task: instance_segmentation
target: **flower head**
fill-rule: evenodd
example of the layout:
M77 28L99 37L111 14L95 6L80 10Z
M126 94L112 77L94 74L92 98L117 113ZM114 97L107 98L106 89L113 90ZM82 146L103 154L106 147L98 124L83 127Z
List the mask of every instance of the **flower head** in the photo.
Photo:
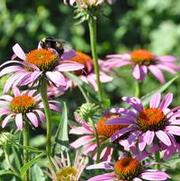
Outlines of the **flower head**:
M82 8L88 8L93 6L97 6L105 2L105 0L70 0L64 0L64 3L68 3L66 2L69 1L69 2L72 7L75 3L76 4ZM112 3L112 1L111 0L107 0L108 3Z
M76 120L81 126L79 127L74 127L70 130L70 134L73 134L82 135L82 136L70 144L72 147L76 149L82 146L83 146L83 153L85 154L89 154L93 155L93 159L96 159L96 153L98 145L97 146L96 137L96 133L91 124L86 122L79 117L80 116L76 114L75 116ZM108 114L104 115L98 120L96 125L96 129L98 136L100 144L102 144L106 141L115 133L126 126L123 125L122 127L121 125L113 126L106 125L106 121L111 118L115 116L113 115L106 115ZM100 157L100 159L105 160L110 160L113 152L113 148L111 147L105 147L102 151Z
M74 56L70 59L71 61L80 63L84 65L84 69L78 71L73 72L84 82L93 86L93 87L97 92L96 76L94 72L93 62L92 58L88 55L84 53L77 51L75 56ZM103 83L111 82L113 78L107 74L107 71L105 71L103 65L104 65L102 61L99 60L100 74L100 81ZM68 87L72 87L76 86L76 83L70 80L68 82Z
M36 49L33 50L26 54L24 52L21 47L17 44L16 45L12 47L16 57L17 57L22 60L11 60L6 62L0 66L0 77L1 77L7 74L11 75L7 81L4 88L4 92L8 92L11 87L18 86L33 85L34 83L38 83L41 78L46 78L50 84L51 84L59 88L60 87L66 87L67 83L65 78L63 74L63 72L70 71L74 71L82 69L84 67L82 64L75 62L67 60L67 62L64 58L68 57L66 51L66 55L62 55L62 57L59 57L59 55L56 51L56 50L51 48L47 49L40 48Z
M113 55L108 55L107 58L108 59L105 63L105 65L107 69L111 69L115 67L122 67L127 65L131 65L132 67L132 74L135 79L141 81L143 81L148 73L150 72L162 83L166 82L163 74L162 71L166 71L172 74L174 74L178 71L180 70L180 66L176 65L176 58L172 56L158 56L151 52L145 49L139 49L131 52L130 53Z
M54 165L56 169L57 170L53 170L53 168L49 168L49 171L51 172L47 172L48 176L54 181L77 181L81 178L80 177L88 162L88 159L85 155L84 157L80 151L77 151L75 157L74 162L71 162L68 152L61 153L61 156L59 157L55 157L55 159L53 161Z
M0 102L3 106L3 108L0 108L0 116L2 120L2 125L0 125L4 128L7 124L9 122L14 119L17 127L20 130L24 129L23 128L23 121L30 121L30 122L34 127L38 127L39 123L39 122L43 122L45 120L45 116L42 110L43 106L42 102L41 101L41 96L34 91L35 90L30 91L26 91L20 92L18 88L14 87L13 92L14 96L6 95L4 95L0 96ZM55 111L59 111L59 109L58 102L49 100L49 104L50 108L51 109Z
M154 180L158 181L159 180L166 180L170 177L164 172L152 169L147 168L147 166L144 166L139 159L131 157L125 156L123 157L115 162L116 163L106 162L102 162L98 164L87 167L89 169L99 169L112 170L112 172L103 174L104 175L99 175L91 178L87 181L97 181L101 180L106 181L112 180L117 181L135 181L150 180L150 181Z
M112 119L107 122L108 125L129 124L130 126L121 130L115 134L111 137L113 141L125 134L131 132L135 133L136 136L131 137L131 143L133 139L138 145L140 151L144 150L147 145L162 143L166 145L167 147L172 145L172 139L175 139L174 136L180 136L180 128L178 120L180 106L170 110L169 106L173 99L173 94L169 93L164 96L161 101L161 94L157 93L151 98L150 103L148 108L144 107L139 99L134 97L133 98L123 97L122 99L131 106L132 106L133 110L130 110L121 108L118 110L121 114L121 118Z

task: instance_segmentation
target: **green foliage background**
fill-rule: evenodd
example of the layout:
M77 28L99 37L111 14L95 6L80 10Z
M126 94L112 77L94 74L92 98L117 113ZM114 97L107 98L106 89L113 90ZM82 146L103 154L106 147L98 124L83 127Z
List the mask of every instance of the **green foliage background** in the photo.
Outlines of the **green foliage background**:
M118 0L111 6L105 6L104 11L105 15L101 17L98 23L98 51L100 58L104 58L106 54L110 53L131 51L136 48L146 48L159 55L170 54L179 57L180 55L180 0ZM86 23L75 25L76 20L73 17L73 8L64 5L62 0L20 0L16 1L10 0L0 0L0 63L10 59L12 55L12 46L17 42L22 46L24 50L28 51L37 46L39 40L44 37L51 36L62 39L64 39L71 43L74 48L88 53L90 52L89 39L87 25ZM134 81L131 76L131 72L128 68L124 68L114 73L115 80L105 86L106 91L111 98L113 104L119 104L121 96L129 95L133 95L134 91L133 87ZM76 89L76 93L68 92L66 98L61 98L67 101L68 106L73 110L84 100L75 95L80 93ZM145 81L143 93L146 93L158 87L159 83L151 76ZM179 87L179 79L167 90L175 93L175 100L174 104L177 105L180 103ZM173 171L174 176L173 181L179 181L180 175L176 166ZM166 77L168 81L172 76L167 74ZM3 86L2 81L0 86ZM78 100L74 98L78 97Z

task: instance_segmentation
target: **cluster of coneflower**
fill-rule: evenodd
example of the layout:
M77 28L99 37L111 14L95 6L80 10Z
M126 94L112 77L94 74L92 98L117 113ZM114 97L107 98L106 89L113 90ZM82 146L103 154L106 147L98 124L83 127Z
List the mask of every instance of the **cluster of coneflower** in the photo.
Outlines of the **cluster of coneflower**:
M6 76L6 82L4 86L3 95L0 96L0 111L1 125L4 130L10 126L14 130L14 122L17 128L16 132L22 132L23 136L23 144L19 143L23 148L23 165L31 167L33 164L29 149L32 149L29 143L29 129L38 127L40 123L45 122L47 131L46 138L46 151L42 154L47 157L49 163L48 170L45 171L46 175L54 181L75 181L82 180L81 175L85 169L104 169L104 173L88 179L88 181L137 181L148 180L152 181L167 180L171 177L161 169L161 162L170 158L180 150L180 145L178 141L180 134L180 107L170 107L173 100L173 93L168 93L164 96L160 93L169 87L167 86L147 96L145 102L141 95L142 83L151 72L162 84L166 82L162 71L166 71L172 74L176 74L180 69L174 56L158 56L148 50L140 49L130 52L122 54L116 54L108 55L105 60L98 60L96 52L96 25L97 17L92 16L93 8L97 8L106 2L102 0L69 0L70 4L84 11L89 15L87 19L89 25L91 41L92 58L88 55L79 51L73 50L65 50L61 54L53 47L43 48L40 43L35 49L25 53L18 43L12 47L14 53L12 60L6 61L0 66L0 77ZM66 96L66 91L78 87L87 102L75 111L74 116L77 124L70 125L70 129L69 134L76 135L76 139L70 143L67 149L76 150L75 158L72 163L68 152L61 152L58 156L52 154L52 111L60 112L61 108L56 98L60 96ZM134 97L122 97L122 101L129 106L123 107L114 107L106 104L107 99L103 90L102 83L114 81L111 73L113 69L128 65L132 70L132 77L137 81L136 94ZM8 159L8 155L5 153L10 169L14 175L25 181L31 180L27 169L25 174L13 167ZM90 99L79 82L79 80L84 84L88 84L94 92L97 92L99 104L95 103ZM13 142L15 135L5 132L1 134L0 145ZM72 75L76 78L72 79Z

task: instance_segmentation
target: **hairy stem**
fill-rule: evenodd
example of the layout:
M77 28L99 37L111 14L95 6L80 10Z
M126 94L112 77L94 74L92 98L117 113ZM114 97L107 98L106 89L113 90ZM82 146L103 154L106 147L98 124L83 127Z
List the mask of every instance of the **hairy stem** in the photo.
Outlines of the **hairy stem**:
M23 130L23 145L24 147L28 147L29 145L29 126L27 122L25 121L24 127ZM24 164L28 163L29 159L29 151L26 149L23 150L24 160ZM27 171L24 177L24 181L29 181L29 171Z
M47 156L51 164L52 164L51 157L51 142L52 130L51 117L51 113L49 107L48 101L47 90L47 83L45 79L42 79L40 87L40 91L43 104L44 108L44 112L45 112L47 129L46 134L46 150Z
M97 48L97 23L95 17L90 17L88 21L90 35L90 39L91 49L93 59L94 69L96 76L96 81L98 90L98 94L99 100L100 100L102 104L103 102L103 91L102 86L100 80L100 73L98 61Z

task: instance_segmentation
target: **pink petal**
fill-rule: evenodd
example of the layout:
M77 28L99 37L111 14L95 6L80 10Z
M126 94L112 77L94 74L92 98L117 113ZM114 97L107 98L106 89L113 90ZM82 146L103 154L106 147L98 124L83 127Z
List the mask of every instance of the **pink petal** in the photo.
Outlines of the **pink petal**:
M99 175L91 178L86 181L111 181L116 179L116 177L114 173L107 173L105 174Z
M26 60L26 56L23 50L20 46L19 44L15 44L12 49L13 49L13 51L20 59L25 60Z
M113 164L112 163L108 161L105 161L100 163L92 165L86 167L87 170L96 169L102 169L109 170L113 170Z
M135 79L140 80L141 75L140 70L140 68L138 64L134 66L136 67L133 68L133 70L132 74Z
M84 68L84 65L80 64L81 63L76 63L72 61L63 61L62 64L58 65L56 68L56 70L63 72L70 71L74 71L79 70Z
M4 76L6 74L10 74L14 72L17 72L23 70L22 67L18 66L10 66L6 67L0 71L0 77Z
M134 129L131 127L127 128L123 128L112 135L111 139L112 143L114 141L126 133L130 132Z
M175 135L180 136L180 127L178 126L166 126L166 131L167 131L171 134Z
M46 76L58 87L62 86L66 86L67 84L65 78L61 73L57 71L53 71L53 72L48 71L47 73L46 71Z
M169 137L164 131L160 130L156 132L156 136L160 139L158 140L162 141L165 145L170 146L171 146L172 142L171 144L171 141Z
M160 103L161 98L161 94L159 93L155 93L157 94L154 94L150 101L150 108L158 108Z
M154 131L152 131L148 130L148 132L147 130L144 136L146 140L147 145L149 145L153 142L154 136L154 134L155 136Z
M38 127L38 121L37 117L34 113L30 112L31 113L26 113L26 115L35 128Z
M36 112L38 114L39 118L38 120L41 122L43 122L45 120L45 116L43 112L37 109L38 110L34 110L34 112Z
M83 127L73 127L69 132L69 134L74 134L78 135L87 134L92 134L92 132Z
M1 97L0 95L0 99L4 100L9 102L12 101L13 97L12 97L8 95L2 95Z
M94 140L95 138L92 136L83 136L79 138L75 141L70 144L70 146L71 146L76 149Z
M2 122L2 128L4 128L10 120L14 114L11 114L6 117L5 118Z
M106 124L107 125L126 125L131 124L135 121L133 120L132 120L127 117L125 118L121 117L119 118L115 118L107 121Z
M171 93L169 93L165 95L161 103L160 104L160 109L162 109L162 110L167 108L171 103L173 99L173 94Z
M20 113L16 115L15 118L16 125L18 129L18 130L22 130L23 128L23 118L21 113Z
M17 87L13 87L12 91L13 89L13 92L14 96L15 94L15 97L20 95L21 94L18 88Z
M166 180L170 177L164 172L158 171L155 171L151 172L145 172L141 174L141 178L143 179L153 181L151 180L161 181Z
M162 83L166 82L165 81L164 76L159 68L156 68L158 67L154 65L150 65L149 68L149 69L154 76Z

